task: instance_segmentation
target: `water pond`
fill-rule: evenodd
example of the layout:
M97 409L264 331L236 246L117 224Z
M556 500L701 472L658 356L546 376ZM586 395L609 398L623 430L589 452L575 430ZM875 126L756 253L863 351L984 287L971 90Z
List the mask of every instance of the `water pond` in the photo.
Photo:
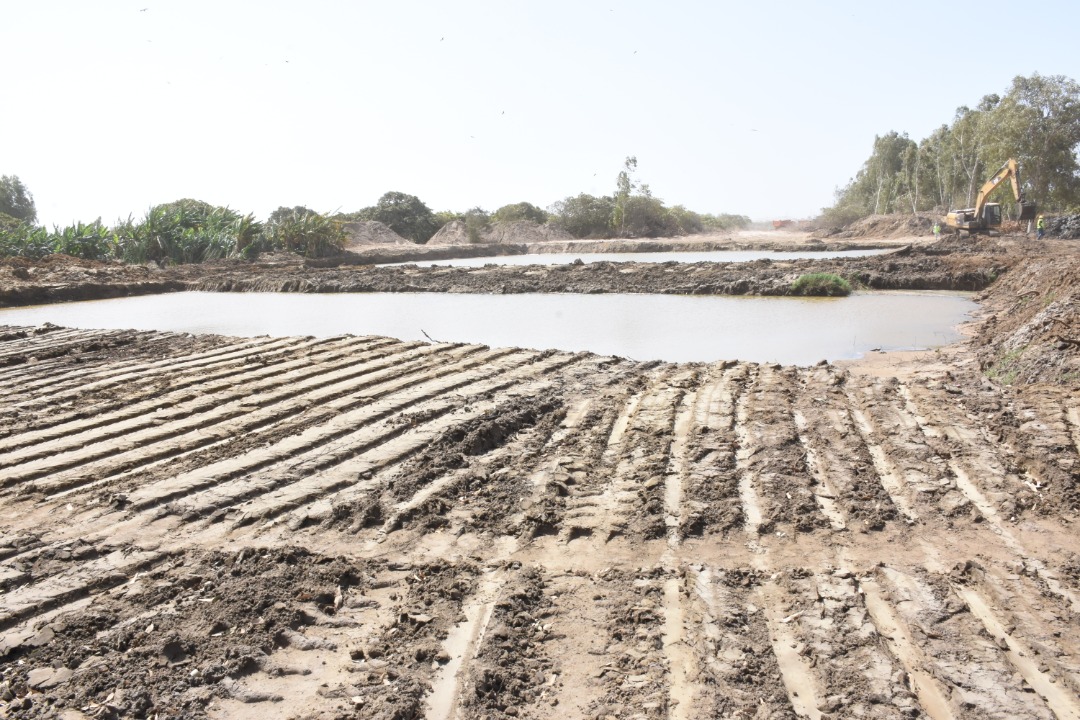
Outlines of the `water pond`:
M865 293L842 298L788 298L644 295L484 295L420 293L356 294L235 293L186 292L0 310L0 325L37 325L46 323L85 329L131 329L251 336L284 336L383 335L403 339L483 343L491 346L588 351L642 360L709 361L732 359L800 365L857 357L871 350L923 349L951 343L959 338L956 328L977 307L969 295L956 293Z

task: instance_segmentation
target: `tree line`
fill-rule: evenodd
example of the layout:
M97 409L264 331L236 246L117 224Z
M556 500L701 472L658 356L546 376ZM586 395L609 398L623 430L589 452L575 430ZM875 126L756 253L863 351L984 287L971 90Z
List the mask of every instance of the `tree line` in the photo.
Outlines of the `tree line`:
M580 194L556 202L545 210L526 201L505 205L490 213L478 206L464 212L434 211L416 196L396 191L385 193L374 205L349 213L320 213L304 206L280 207L265 220L198 200L185 199L154 206L138 221L131 217L108 227L99 220L49 230L39 225L33 196L17 176L0 176L0 255L38 258L56 252L86 259L115 259L131 263L155 262L161 264L195 263L225 258L250 257L272 249L295 252L309 258L340 254L347 238L347 222L380 221L404 238L418 244L426 243L443 225L455 220L463 222L470 241L480 242L493 224L520 221L557 226L576 238L620 238L673 236L745 228L751 222L747 216L728 214L715 215L692 212L681 205L669 207L653 195L648 185L636 179L637 158L629 156L617 177L615 190L609 197Z
M1029 77L1016 76L1004 95L986 94L975 107L959 107L951 123L942 125L917 143L905 133L891 132L875 137L871 155L848 184L836 191L835 205L823 210L821 219L828 224L844 225L872 214L934 212L973 206L980 186L1011 157L1019 161L1026 198L1037 202L1040 208L1053 212L1068 212L1080 207L1080 168L1076 152L1080 142L1080 84L1064 76L1042 76L1037 73ZM1015 217L1016 209L1011 193L1002 193L994 199L1001 202L1006 213Z

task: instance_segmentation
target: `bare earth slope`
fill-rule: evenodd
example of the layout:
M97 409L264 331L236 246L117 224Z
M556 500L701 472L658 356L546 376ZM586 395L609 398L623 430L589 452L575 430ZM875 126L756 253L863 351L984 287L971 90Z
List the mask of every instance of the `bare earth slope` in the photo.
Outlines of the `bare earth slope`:
M988 291L970 342L940 351L804 369L745 363L675 365L569 353L406 342L376 337L253 339L53 328L0 328L0 704L10 717L581 718L1080 718L1080 548L1074 525L1080 505L1080 444L1075 249L999 242L974 259L962 247L907 257L984 271L990 265L1008 270Z

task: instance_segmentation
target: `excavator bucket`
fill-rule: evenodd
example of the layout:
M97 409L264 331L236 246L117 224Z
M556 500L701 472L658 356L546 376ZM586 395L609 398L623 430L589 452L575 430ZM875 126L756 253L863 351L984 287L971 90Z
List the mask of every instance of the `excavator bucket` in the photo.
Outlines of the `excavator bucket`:
M1020 210L1019 221L1025 221L1036 219L1036 202L1021 201L1019 204Z

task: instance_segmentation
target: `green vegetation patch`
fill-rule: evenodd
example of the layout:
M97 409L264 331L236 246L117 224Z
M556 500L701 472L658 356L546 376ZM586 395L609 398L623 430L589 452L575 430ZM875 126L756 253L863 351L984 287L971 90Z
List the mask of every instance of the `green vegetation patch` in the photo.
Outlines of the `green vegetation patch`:
M831 273L813 273L800 276L791 286L791 294L802 296L825 296L829 297L846 296L852 292L852 288L849 282L838 275Z
M1012 385L1015 381L1019 374L1019 361L1029 346L1024 346L1010 351L1003 354L994 365L985 370L986 377L1003 385Z

